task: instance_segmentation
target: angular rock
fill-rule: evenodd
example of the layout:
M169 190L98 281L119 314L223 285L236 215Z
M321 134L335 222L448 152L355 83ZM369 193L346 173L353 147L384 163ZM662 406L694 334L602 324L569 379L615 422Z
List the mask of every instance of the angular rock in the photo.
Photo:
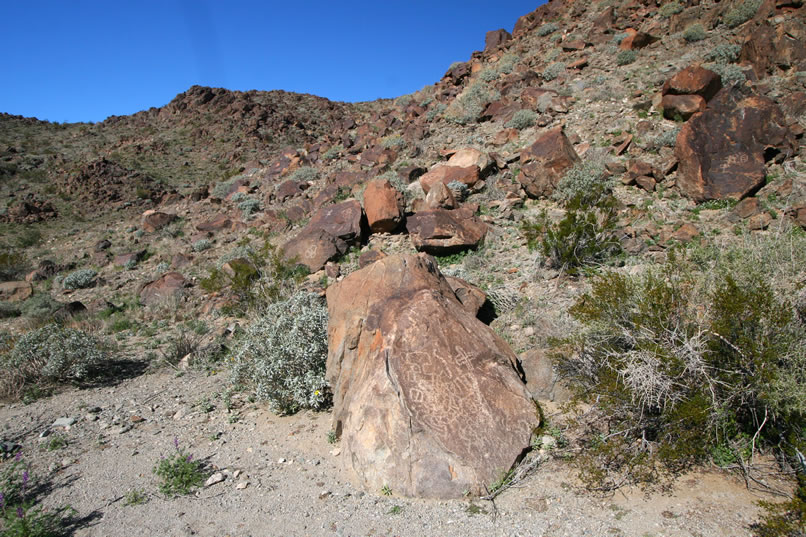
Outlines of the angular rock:
M148 233L152 233L166 226L176 220L177 216L173 214L150 210L143 213L141 226L144 231Z
M506 29L498 29L500 30L487 31L485 38L485 51L491 51L501 46L512 38L511 34Z
M177 272L167 272L157 279L143 285L138 294L142 303L148 305L153 305L161 303L180 299L183 295L186 282L183 276Z
M374 180L369 182L364 192L364 208L371 233L390 233L396 230L401 224L403 220L403 211L405 204L402 193L395 188L386 180Z
M481 177L485 177L494 170L495 162L485 153L473 148L465 148L457 151L450 157L447 163L448 166L465 167L470 167L475 166L479 168Z
M456 210L436 209L421 211L408 218L406 226L412 242L417 250L435 255L449 255L470 249L475 249L483 240L487 231L487 225L477 218L469 208L465 207Z
M672 95L698 95L707 101L714 97L722 87L720 76L716 73L707 69L694 65L686 68L679 72L670 79L664 83L661 93L663 96Z
M451 190L442 182L437 182L432 186L425 199L425 206L430 209L442 208L445 209L456 209L457 203Z
M358 260L359 268L362 268L388 256L384 252L377 250L370 250L361 253Z
M663 110L663 116L667 119L674 119L678 116L685 121L689 119L693 114L706 110L706 100L702 97L698 95L670 95L663 96L661 103L661 107Z
M491 330L460 304L432 257L421 255L388 257L351 274L327 290L329 316L327 377L334 391L334 428L341 438L341 459L357 484L374 492L385 486L405 496L449 498L478 493L511 467L529 444L530 436L539 422L535 407L516 372L517 359L507 345Z
M316 211L305 228L311 230L322 230L335 237L351 245L359 243L363 240L366 227L363 211L360 203L356 200L347 200L339 203L323 207Z
M625 33L629 34L619 44L619 48L622 50L634 50L643 48L658 40L658 38L646 33L637 31L631 28L626 28Z
M33 288L32 284L26 281L11 281L7 282L0 282L0 300L11 302L20 302L32 296L33 292Z
M446 165L448 166L436 166L430 171L420 177L419 180L424 192L427 194L431 188L435 183L440 182L446 185L451 182L456 181L471 187L480 179L480 171L478 166L459 167Z
M521 172L517 178L528 195L533 198L550 196L567 170L581 160L560 126L544 133L529 147L520 152L520 160L522 165Z
M282 247L283 256L287 261L306 265L312 274L322 269L328 261L336 260L347 251L349 247L346 242L321 229L309 229L307 227L294 238Z
M452 289L457 299L465 308L469 312L474 316L478 316L479 312L487 299L486 293L478 287L462 279L449 276L445 277Z
M130 252L119 254L114 257L113 263L117 266L126 266L129 262L139 263L145 256L148 251L144 249L136 252Z
M745 97L723 89L711 102L708 109L692 117L682 128L678 136L675 148L675 155L679 162L677 184L682 193L698 202L713 199L733 198L739 200L754 193L765 184L765 159L778 152L794 154L796 146L787 128L782 114L777 105L767 98L756 96Z
M198 231L213 233L223 230L230 230L234 229L235 225L233 221L224 214L220 214L195 226Z

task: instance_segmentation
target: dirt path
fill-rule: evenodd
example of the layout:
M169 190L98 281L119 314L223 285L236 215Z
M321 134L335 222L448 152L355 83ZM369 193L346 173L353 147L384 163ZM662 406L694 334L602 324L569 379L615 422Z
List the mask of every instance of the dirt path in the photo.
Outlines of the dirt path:
M443 501L414 500L356 490L341 471L337 445L329 445L330 414L305 412L291 417L276 417L261 404L247 402L245 395L235 395L227 406L223 393L228 383L224 373L211 376L193 372L179 376L171 369L130 379L115 387L73 390L28 405L16 404L0 408L1 438L23 444L23 458L33 464L35 474L50 481L54 488L45 505L71 505L84 520L74 535L106 537L165 536L379 536L452 535L529 536L746 536L759 510L756 503L761 497L747 490L734 476L700 472L681 478L670 493L645 496L639 491L623 491L607 499L577 492L572 471L561 460L550 461L519 487L506 492L496 500L497 516L490 502L465 500ZM162 456L174 451L173 440L226 476L225 480L186 497L167 498L158 492L153 468ZM144 492L147 503L126 506L126 495L133 490ZM54 450L46 449L54 435L64 435L68 446ZM61 416L77 419L69 429L49 427ZM39 438L49 428L50 436Z

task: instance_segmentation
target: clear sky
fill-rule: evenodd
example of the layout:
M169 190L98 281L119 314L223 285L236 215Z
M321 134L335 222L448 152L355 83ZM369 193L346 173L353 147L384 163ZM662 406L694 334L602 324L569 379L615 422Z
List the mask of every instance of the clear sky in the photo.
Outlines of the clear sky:
M544 0L447 0L395 2L381 1L322 1L152 0L4 0L0 9L3 21L0 44L3 53L0 81L0 111L59 122L100 121L111 115L123 115L162 105L195 84L239 90L283 90L315 94L335 100L362 101L408 94L439 80L452 62L468 60L473 50L483 50L486 31L501 28L511 31L518 17L534 10Z

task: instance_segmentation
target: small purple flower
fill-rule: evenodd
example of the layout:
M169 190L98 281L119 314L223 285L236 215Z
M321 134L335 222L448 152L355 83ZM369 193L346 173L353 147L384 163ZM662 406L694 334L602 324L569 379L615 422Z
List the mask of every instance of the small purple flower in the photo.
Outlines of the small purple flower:
M29 478L29 474L28 470L25 470L22 475L23 485L24 487L28 482Z
M22 456L22 452L20 451L16 454L15 458L15 462L20 462Z
M2 492L0 492L0 509L3 509L5 506L4 500L4 496Z
M18 506L16 512L19 519L25 518L24 517L24 512L22 507L20 506L19 508Z
M186 457L186 460L189 464L192 460L194 455L190 454Z
M178 450L179 448L178 449L179 444L178 437L174 437L174 438L173 442L176 449Z

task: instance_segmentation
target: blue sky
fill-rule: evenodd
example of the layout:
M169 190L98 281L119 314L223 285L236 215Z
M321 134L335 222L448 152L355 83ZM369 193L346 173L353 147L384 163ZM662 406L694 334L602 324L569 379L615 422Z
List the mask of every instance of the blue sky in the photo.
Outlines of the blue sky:
M54 121L100 121L111 115L123 115L166 104L177 94L195 84L239 90L283 90L315 94L335 100L362 101L410 93L439 80L452 62L468 60L472 51L483 49L486 31L501 28L511 31L518 17L534 10L543 0L371 2L175 0L154 1L8 0L2 4L3 30L0 34L0 50L4 50L0 94L0 111Z

